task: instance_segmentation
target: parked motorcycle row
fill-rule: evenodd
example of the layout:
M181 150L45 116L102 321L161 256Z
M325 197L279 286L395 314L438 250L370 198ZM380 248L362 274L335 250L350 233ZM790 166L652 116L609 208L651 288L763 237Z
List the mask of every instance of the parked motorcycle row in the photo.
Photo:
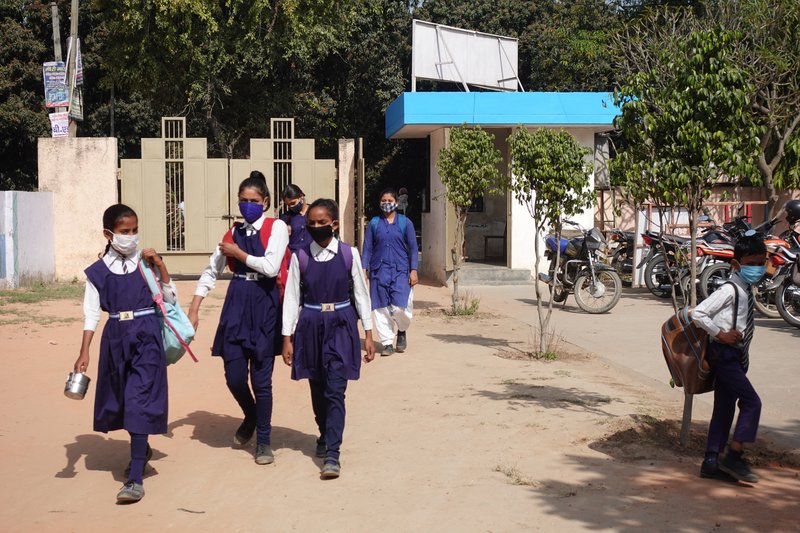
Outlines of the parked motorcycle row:
M756 308L764 317L775 318L781 317L790 325L800 328L800 244L798 233L791 229L777 237L770 233L780 219L776 218L753 228L745 215L718 226L709 217L699 217L709 225L697 238L696 279L690 276L690 238L648 231L641 235L646 246L637 269L643 269L645 286L657 297L670 298L674 294L686 303L692 282L696 283L698 299L704 299L725 283L731 272L731 261L736 240L747 232L754 232L764 240L768 255L765 277L753 288ZM539 279L548 284L554 302L563 302L573 293L578 307L587 313L604 313L610 311L619 300L623 286L631 286L633 281L634 233L613 229L608 234L608 244L598 228L586 229L569 220L564 225L578 228L581 234L571 239L562 238L559 244L553 236L546 237L545 257L550 261L548 273L539 273ZM787 202L783 211L791 226L800 220L800 199Z

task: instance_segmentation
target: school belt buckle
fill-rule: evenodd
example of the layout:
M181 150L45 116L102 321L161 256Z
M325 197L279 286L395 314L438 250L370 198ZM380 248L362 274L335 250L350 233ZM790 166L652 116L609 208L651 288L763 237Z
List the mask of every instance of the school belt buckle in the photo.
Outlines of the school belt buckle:
M331 312L335 311L335 304L333 303L323 303L319 305L321 306L320 312Z
M120 311L118 320L121 321L126 321L133 320L134 318L134 311Z

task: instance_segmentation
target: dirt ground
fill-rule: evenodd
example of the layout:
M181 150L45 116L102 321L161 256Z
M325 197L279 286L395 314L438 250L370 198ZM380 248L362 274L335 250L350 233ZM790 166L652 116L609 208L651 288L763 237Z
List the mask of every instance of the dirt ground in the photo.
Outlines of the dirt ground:
M528 360L532 334L528 325L484 307L475 318L448 318L442 310L450 298L447 289L422 286L416 292L416 314L407 351L364 366L361 380L347 387L347 423L342 450L342 478L325 482L319 479L320 460L313 457L315 432L307 383L290 381L288 368L276 360L272 443L277 462L257 467L252 458L253 444L239 450L230 445L241 414L225 387L221 361L208 355L225 288L224 282L205 302L199 334L192 346L202 361L195 365L188 357L170 369L170 434L150 438L155 454L145 478L146 498L134 505L115 505L130 450L126 432L92 433L93 384L83 402L63 397L63 384L78 352L82 325L79 299L51 301L33 305L5 304L0 313L0 339L7 377L0 391L0 530L13 531L326 531L799 531L800 477L795 454L784 453L761 441L752 456L762 481L754 486L701 479L697 476L707 419L696 420L689 450L676 447L681 395L655 391L581 348L564 344L556 361ZM195 282L179 282L180 299L187 307ZM95 377L99 338L95 338L89 375Z

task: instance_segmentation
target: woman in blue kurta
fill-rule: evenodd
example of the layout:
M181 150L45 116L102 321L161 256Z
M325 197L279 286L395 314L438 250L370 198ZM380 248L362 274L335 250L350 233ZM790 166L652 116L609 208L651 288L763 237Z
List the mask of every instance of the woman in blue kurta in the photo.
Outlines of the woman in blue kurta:
M289 229L289 248L293 253L302 248L308 250L311 240L312 240L306 231L306 216L308 209L308 205L305 200L305 194L299 186L290 183L282 192L282 199L287 212L279 216L287 225Z
M386 356L405 351L407 344L406 331L411 323L413 308L413 294L412 287L417 284L418 250L415 231L412 222L402 214L397 213L397 192L393 189L385 189L380 196L380 205L382 216L373 218L365 232L363 247L363 263L368 272L372 305L375 316L375 325L379 339L383 347L381 355ZM397 330L397 342L394 348L395 326Z
M153 267L166 302L175 303L175 291L165 264L152 248L138 251L138 217L132 209L120 203L108 208L103 215L103 235L109 242L102 257L85 270L87 278L84 300L84 328L80 354L74 365L75 372L85 372L90 361L89 348L100 318L101 309L108 313L108 320L103 329L100 348L94 410L94 430L101 432L124 429L129 432L131 439L131 459L126 471L127 481L117 495L118 503L130 503L138 501L144 496L143 471L152 454L147 435L167 433L167 375L160 321L156 313L151 292L139 268L140 259Z
M338 206L333 200L321 199L311 204L308 213L308 231L313 241L308 250L300 250L294 253L290 263L283 310L284 362L292 367L292 380L309 379L313 410L320 434L317 440L316 455L325 459L320 475L324 478L337 478L340 473L340 453L345 421L345 392L348 380L356 380L360 377L361 353L357 322L360 314L365 334L366 363L374 359L374 349L371 332L372 324L369 299L357 249L338 241L333 235L338 226Z
M239 186L239 207L245 222L234 226L219 245L199 279L189 312L189 319L197 328L200 305L227 264L233 272L221 313L212 348L212 355L223 358L227 386L243 412L244 419L234 435L234 443L242 447L256 434L255 462L260 465L273 463L274 458L270 445L272 402L272 376L275 356L281 352L279 290L276 281L288 242L287 226L281 221L266 216L264 212L269 206L270 195L262 174L256 171Z

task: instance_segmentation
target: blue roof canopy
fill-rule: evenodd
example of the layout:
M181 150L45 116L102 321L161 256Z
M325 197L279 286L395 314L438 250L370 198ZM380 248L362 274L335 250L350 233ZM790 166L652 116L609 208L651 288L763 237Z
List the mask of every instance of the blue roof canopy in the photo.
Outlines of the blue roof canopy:
M581 92L405 92L388 106L385 116L385 133L387 138L420 138L441 127L467 125L479 125L483 127L511 127L519 125L536 126L592 127L600 131L611 130L613 120L619 113L609 93Z

